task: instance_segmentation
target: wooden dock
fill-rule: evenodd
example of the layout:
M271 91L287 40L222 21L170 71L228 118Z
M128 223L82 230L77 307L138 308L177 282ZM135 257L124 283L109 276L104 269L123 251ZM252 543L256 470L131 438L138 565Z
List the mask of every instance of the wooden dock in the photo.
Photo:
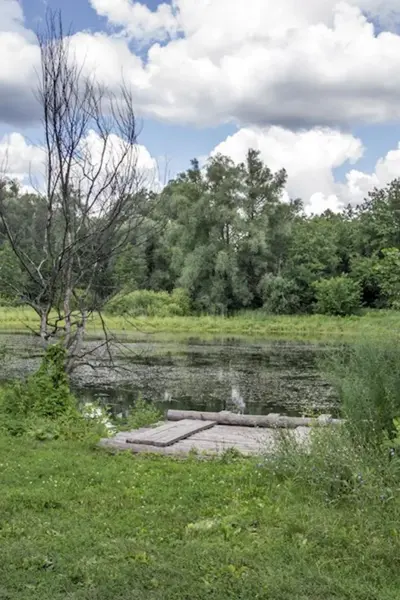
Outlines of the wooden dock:
M244 455L254 455L272 452L285 423L295 440L303 444L307 444L312 426L327 426L331 424L340 424L339 420L333 420L327 415L323 415L318 419L303 421L297 418L290 422L290 417L283 417L274 414L259 419L251 415L232 415L232 413L203 413L172 411L168 411L169 420L154 427L143 428L129 432L120 432L114 437L101 440L101 446L117 450L128 450L135 453L161 453L166 455L185 456L194 451L201 454L212 455L220 454L229 449L234 448ZM250 424L237 424L237 421ZM177 412L182 416L179 420ZM232 424L223 424L227 422Z

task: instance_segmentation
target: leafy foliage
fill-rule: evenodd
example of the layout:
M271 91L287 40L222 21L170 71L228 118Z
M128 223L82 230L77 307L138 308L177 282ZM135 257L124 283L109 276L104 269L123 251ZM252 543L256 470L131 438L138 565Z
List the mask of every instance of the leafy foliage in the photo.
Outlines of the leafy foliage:
M152 290L139 290L126 294L122 293L115 297L108 303L107 308L110 313L115 315L138 316L187 316L190 312L190 299L188 293L183 289L176 289L170 294L167 292L156 292Z
M358 342L347 348L342 348L334 352L325 360L324 369L337 391L340 399L343 415L347 419L352 435L364 443L380 445L385 434L391 439L395 433L394 421L400 414L400 350L398 344L392 340L373 339Z
M77 282L69 304L73 310L84 304L90 312L107 301L107 309L115 315L160 316L186 315L190 313L226 316L247 310L262 309L275 314L312 313L316 305L321 312L341 315L352 313L360 304L367 308L398 308L400 304L400 180L395 180L383 189L373 190L359 207L347 209L338 214L327 211L321 215L305 215L300 199L283 202L286 174L284 170L273 173L255 150L249 150L244 163L236 164L227 156L217 155L209 159L202 170L195 159L188 170L178 175L158 194L144 190L140 197L141 215L132 223L120 223L124 249L115 253L106 246L102 265L93 282L91 269L87 274L76 273ZM10 221L25 255L40 259L45 218L43 199L33 195L21 194L16 186L7 188L7 203ZM3 303L27 302L38 293L34 281L24 282L19 263L12 251L0 223L0 295ZM96 253L86 243L79 251L85 264L90 264ZM25 298L15 292L22 288L26 291Z
M145 401L140 396L131 410L126 420L126 423L123 429L132 430L153 425L162 419L162 415L158 409L153 405Z
M298 289L294 281L283 277L267 274L262 278L260 285L263 302L263 308L268 312L275 314L289 314L297 311L299 306L300 300L298 294Z
M0 391L0 430L14 436L27 435L41 440L57 438L85 438L90 435L101 435L107 433L101 420L88 420L78 409L77 401L70 391L68 380L65 370L65 356L66 350L60 345L48 346L39 370L24 381L7 384Z
M377 261L375 265L375 271L379 286L386 299L389 306L396 309L400 309L400 252L399 248L384 248L381 252L382 256L381 260Z
M324 279L319 281L314 284L316 295L316 309L317 313L344 316L355 313L360 307L361 290L358 282L350 278L346 274L329 279Z

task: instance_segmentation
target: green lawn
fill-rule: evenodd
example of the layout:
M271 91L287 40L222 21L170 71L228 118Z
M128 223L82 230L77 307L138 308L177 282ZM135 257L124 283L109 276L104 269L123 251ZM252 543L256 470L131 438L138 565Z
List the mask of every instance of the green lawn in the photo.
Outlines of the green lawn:
M360 316L342 318L318 315L266 316L256 313L245 313L239 316L229 318L205 316L197 317L144 317L128 319L106 315L106 322L110 330L129 338L136 338L148 334L156 336L240 336L257 338L276 337L287 339L347 339L359 336L370 335L375 337L386 336L400 330L400 311L369 311ZM27 308L8 308L0 307L0 332L28 332L30 328L37 328L38 321L34 312ZM100 320L94 317L89 322L89 331L91 335L100 335L102 330Z
M398 493L388 503L344 501L340 504L328 504L317 490L303 487L292 478L279 481L272 473L261 470L253 460L224 461L204 461L193 459L179 462L170 459L108 454L79 443L14 441L4 437L0 441L0 600L187 600L207 599L222 600L398 600L400 585L400 502Z

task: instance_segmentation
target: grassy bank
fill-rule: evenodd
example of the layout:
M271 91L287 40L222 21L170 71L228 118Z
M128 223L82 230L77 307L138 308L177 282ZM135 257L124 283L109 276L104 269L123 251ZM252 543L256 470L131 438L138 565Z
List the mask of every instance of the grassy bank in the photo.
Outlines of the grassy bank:
M369 497L333 502L313 486L305 485L293 475L283 479L247 460L203 462L195 459L179 462L168 459L122 455L112 456L77 442L23 442L8 437L0 439L2 493L0 497L0 598L12 600L57 600L66 598L80 600L174 600L195 599L332 600L397 600L400 583L399 561L400 549L400 499L397 493L389 503Z
M94 445L99 435L107 435L102 415L89 418L79 411L66 383L63 371L64 352L55 346L48 349L40 370L23 384L8 385L0 395L0 600L18 600L302 600L397 600L400 586L400 420L400 353L399 346L374 340L332 355L328 369L340 395L346 426L312 429L310 445L306 449L284 435L273 455L244 459L233 452L208 460L193 456L185 460L123 453L112 455ZM159 419L151 408L144 405L131 409L129 428Z
M323 340L336 339L349 339L359 336L385 337L400 329L400 311L369 311L362 315L342 318L317 315L267 316L256 313L248 313L230 318L206 316L194 317L140 317L132 319L107 315L105 319L110 330L129 338L135 338L150 334L154 336L231 336L260 338L307 339ZM37 327L37 318L34 312L27 308L2 308L0 310L0 332L27 332L31 328ZM90 320L89 331L92 335L101 335L101 322L95 317Z

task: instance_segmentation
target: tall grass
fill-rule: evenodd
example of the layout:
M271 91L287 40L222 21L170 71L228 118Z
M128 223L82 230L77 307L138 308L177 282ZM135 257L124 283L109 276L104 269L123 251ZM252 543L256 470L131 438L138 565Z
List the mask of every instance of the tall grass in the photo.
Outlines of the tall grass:
M400 416L400 346L397 339L390 336L386 339L364 339L346 348L342 348L332 353L324 362L324 368L327 375L337 392L341 403L342 415L347 421L347 426L361 443L376 443L380 444L385 436L393 437L396 433L394 419Z
M108 329L127 338L136 338L143 335L180 336L233 336L237 337L270 338L318 340L351 340L362 335L366 337L384 338L393 332L400 329L400 311L368 311L361 316L337 317L318 315L269 315L258 312L247 312L231 317L202 316L128 317L104 313ZM38 319L33 310L26 307L0 307L0 331L10 333L16 332L20 333L27 332L38 327ZM100 319L94 316L89 319L88 329L90 336L102 336L102 325Z
M396 339L361 339L351 346L339 348L326 356L321 365L340 397L342 416L346 419L342 426L312 430L307 445L301 443L288 432L282 432L273 456L266 457L262 468L273 473L279 482L293 480L322 497L327 502L331 504L350 502L369 514L382 510L382 505L392 502L398 490L400 478L400 361L400 347Z

